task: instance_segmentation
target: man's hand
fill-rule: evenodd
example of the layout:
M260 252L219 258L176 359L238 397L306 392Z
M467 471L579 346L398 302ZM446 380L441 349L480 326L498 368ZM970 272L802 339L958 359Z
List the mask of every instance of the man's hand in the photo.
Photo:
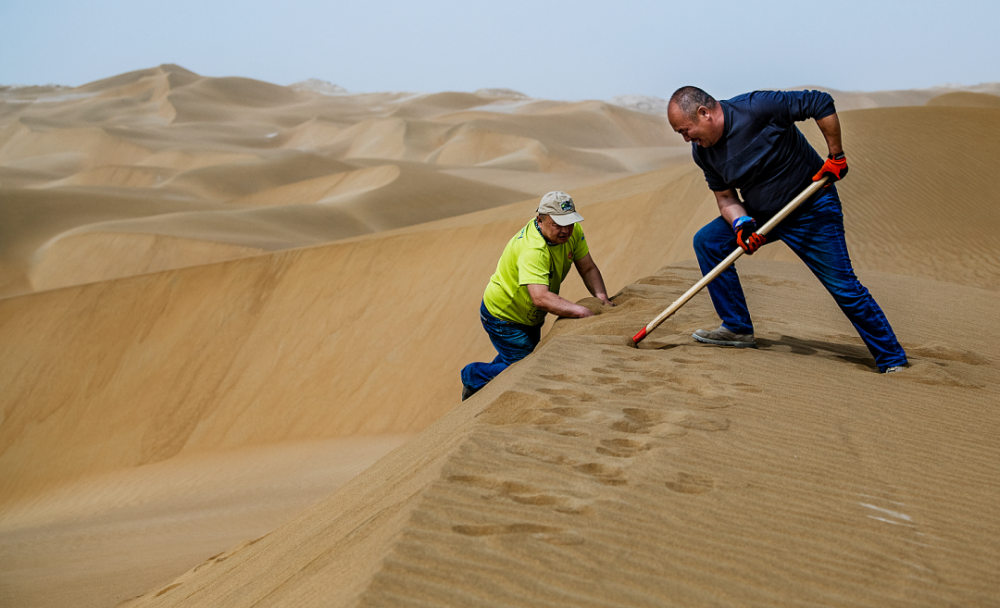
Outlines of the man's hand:
M587 253L584 257L577 260L574 263L584 283L591 294L601 300L604 305L616 306L608 297L602 274L593 259L591 254Z
M766 243L766 237L756 232L757 225L754 219L749 216L742 216L733 221L733 228L736 234L739 246L744 250L747 255L752 255L761 246Z
M841 153L834 155L829 155L821 169L813 176L812 181L818 181L825 176L830 176L830 183L842 179L848 172L848 168L845 155L842 151Z

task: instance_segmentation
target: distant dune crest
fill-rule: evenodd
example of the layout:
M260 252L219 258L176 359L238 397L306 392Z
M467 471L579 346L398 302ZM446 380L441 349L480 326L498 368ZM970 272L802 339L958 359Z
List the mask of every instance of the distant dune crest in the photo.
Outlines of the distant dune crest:
M995 94L982 93L967 91L953 92L940 95L928 100L926 105L931 106L959 107L1000 108L1000 87Z
M325 95L339 95L348 93L348 91L341 86L319 79L312 78L294 83L288 86L296 90L309 90L321 93Z
M610 102L616 105L648 113L657 114L666 114L668 104L668 100L652 96L640 95L622 95L611 98Z
M475 94L485 97L489 97L515 99L529 99L529 96L515 90L507 88L485 88L475 91Z

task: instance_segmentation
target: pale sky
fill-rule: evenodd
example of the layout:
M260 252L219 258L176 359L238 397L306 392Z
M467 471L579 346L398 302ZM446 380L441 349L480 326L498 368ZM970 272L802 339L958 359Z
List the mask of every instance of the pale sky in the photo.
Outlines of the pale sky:
M242 76L284 85L311 78L329 81L354 92L410 91L415 92L468 91L491 87L511 88L531 96L558 100L609 99L616 95L637 94L667 97L679 86L694 84L723 99L753 89L819 85L836 89L872 91L1000 81L1000 0L921 1L845 0L810 2L784 0L682 2L659 0L509 0L505 1L455 0L400 1L240 0L0 0L0 85L60 84L73 86L135 70L172 62L205 76Z

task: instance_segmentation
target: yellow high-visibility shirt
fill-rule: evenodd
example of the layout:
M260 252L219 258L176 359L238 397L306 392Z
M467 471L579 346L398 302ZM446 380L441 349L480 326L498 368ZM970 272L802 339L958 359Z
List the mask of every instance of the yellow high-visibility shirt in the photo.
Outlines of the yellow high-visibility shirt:
M562 282L575 262L588 254L589 250L581 225L575 224L570 239L563 245L548 245L532 218L507 244L484 294L484 303L491 314L501 319L524 325L533 326L543 324L546 312L534 305L528 292L527 285L532 284L547 285L551 292L558 294Z

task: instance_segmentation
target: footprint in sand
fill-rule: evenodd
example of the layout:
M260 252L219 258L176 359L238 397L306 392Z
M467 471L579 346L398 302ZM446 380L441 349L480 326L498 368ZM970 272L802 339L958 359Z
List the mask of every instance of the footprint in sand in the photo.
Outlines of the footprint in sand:
M542 374L538 376L543 379L556 382L569 383L577 383L580 379L576 376L569 375L565 374L554 374L552 375Z
M520 504L551 507L557 512L574 515L582 515L593 512L587 501L565 496L542 492L534 494L510 494L509 499Z
M507 448L507 452L513 454L530 458L549 464L567 466L606 485L623 485L627 483L623 470L619 467L596 462L581 462L565 455L553 449L543 446L524 444L516 444Z
M685 429L714 432L727 430L731 424L728 418L707 413L682 410L676 410L667 412L640 408L624 408L621 413L625 416L609 424L611 429L619 432L644 435L653 435L659 437L677 436L685 434Z
M628 484L622 468L595 462L591 462L574 466L573 468L578 471L595 479L601 483L615 486Z
M659 391L667 387L667 385L661 382L632 381L624 385L611 388L610 392L615 395L625 397L634 397L650 395Z
M904 372L887 376L891 381L914 382L928 386L937 387L975 389L983 389L986 384L959 371L950 371L944 364L911 359L909 367Z
M560 405L569 405L580 402L592 402L596 400L596 396L590 393L571 389L559 389L539 388L538 392L549 396L552 403Z
M579 463L575 460L552 448L541 445L529 444L515 444L508 447L506 451L514 455L527 457L548 464L565 465L572 466Z
M536 524L526 523L515 523L511 524L457 525L452 527L453 531L463 535L472 536L487 536L507 534L529 534L558 533L562 531L561 528Z
M640 453L651 450L651 445L647 442L631 439L606 439L601 441L601 445L596 448L597 453L618 458L632 458L638 456Z
M713 478L706 476L680 472L675 481L669 481L665 483L666 487L675 492L686 494L700 494L709 492L713 490L715 483Z
M969 350L959 348L942 343L935 342L914 346L908 345L905 347L907 352L917 357L943 361L963 363L976 366L985 365L990 363L989 359Z
M581 437L588 436L591 434L583 430L556 426L541 427L541 429L556 435L568 437Z
M730 425L729 419L721 416L713 416L706 413L692 412L678 412L668 418L668 421L678 426L689 429L712 432L729 430Z
M567 418L581 419L585 417L591 410L585 408L566 406L562 406L560 407L548 408L542 411L547 413L556 415Z
M610 426L613 430L626 433L641 434L649 434L651 428L659 424L665 420L665 414L659 411L640 408L624 408L622 411L624 418L614 421Z
M467 485L489 491L483 498L490 499L500 498L510 500L516 503L544 507L550 507L557 512L574 515L584 515L591 512L590 502L584 497L549 491L532 485L514 481L507 481L485 476L469 475L451 475L447 481Z
M541 430L561 436L574 437L588 436L590 433L582 429L569 426L565 423L574 420L586 420L594 416L595 411L591 409L569 406L561 406L552 408L547 408L541 411L544 415L533 420L532 424Z

